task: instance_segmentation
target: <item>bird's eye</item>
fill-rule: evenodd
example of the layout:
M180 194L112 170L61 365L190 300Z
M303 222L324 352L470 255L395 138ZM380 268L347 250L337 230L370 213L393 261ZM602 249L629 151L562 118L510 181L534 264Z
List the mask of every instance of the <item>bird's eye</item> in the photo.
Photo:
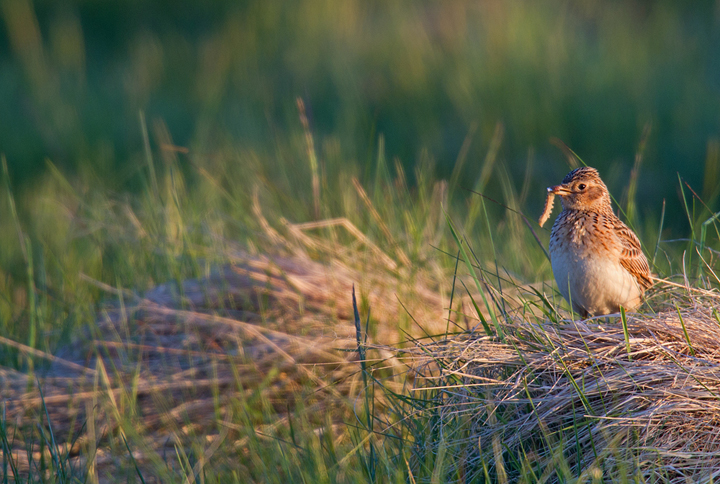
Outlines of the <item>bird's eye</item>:
M578 185L578 189L580 190L584 190L586 187L586 185L581 183L581 184Z

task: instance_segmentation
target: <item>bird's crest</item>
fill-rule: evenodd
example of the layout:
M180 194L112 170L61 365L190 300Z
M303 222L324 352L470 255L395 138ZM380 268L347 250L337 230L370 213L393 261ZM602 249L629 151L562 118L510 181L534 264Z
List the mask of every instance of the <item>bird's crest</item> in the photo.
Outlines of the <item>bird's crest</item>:
M576 180L581 179L592 179L598 182L603 183L596 168L588 167L580 167L575 169L568 173L562 181L562 185L568 184Z

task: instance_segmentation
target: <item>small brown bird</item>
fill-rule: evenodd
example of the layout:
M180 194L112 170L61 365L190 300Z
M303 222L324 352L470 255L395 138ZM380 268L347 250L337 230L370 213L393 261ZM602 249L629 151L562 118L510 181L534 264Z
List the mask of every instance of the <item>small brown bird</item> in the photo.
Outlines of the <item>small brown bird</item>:
M645 290L652 285L649 265L636 234L616 216L612 209L610 195L597 170L589 167L582 167L573 170L563 179L562 184L548 188L547 212L552 208L551 195L560 195L563 209L553 225L549 248L553 272L561 294L583 318L619 312L621 306L628 310L635 310L641 303ZM544 213L541 220L546 219L549 213Z

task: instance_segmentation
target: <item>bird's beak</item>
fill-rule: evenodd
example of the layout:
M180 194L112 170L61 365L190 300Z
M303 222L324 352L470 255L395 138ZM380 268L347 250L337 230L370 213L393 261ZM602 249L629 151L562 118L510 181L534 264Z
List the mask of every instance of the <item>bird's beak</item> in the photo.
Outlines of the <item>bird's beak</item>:
M549 187L547 188L548 192L561 196L571 194L572 192L567 186L563 185L556 185L558 186Z

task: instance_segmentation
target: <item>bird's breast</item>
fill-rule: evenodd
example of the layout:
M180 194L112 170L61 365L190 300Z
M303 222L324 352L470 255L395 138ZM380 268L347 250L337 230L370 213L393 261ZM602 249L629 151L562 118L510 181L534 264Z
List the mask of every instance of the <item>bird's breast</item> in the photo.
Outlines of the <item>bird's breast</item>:
M581 309L591 314L605 314L617 312L620 305L632 310L639 305L642 292L633 276L620 263L620 248L614 233L603 230L604 226L591 216L565 217L561 215L553 226L550 242L550 252L552 269L559 289L565 299L571 302L576 310Z

